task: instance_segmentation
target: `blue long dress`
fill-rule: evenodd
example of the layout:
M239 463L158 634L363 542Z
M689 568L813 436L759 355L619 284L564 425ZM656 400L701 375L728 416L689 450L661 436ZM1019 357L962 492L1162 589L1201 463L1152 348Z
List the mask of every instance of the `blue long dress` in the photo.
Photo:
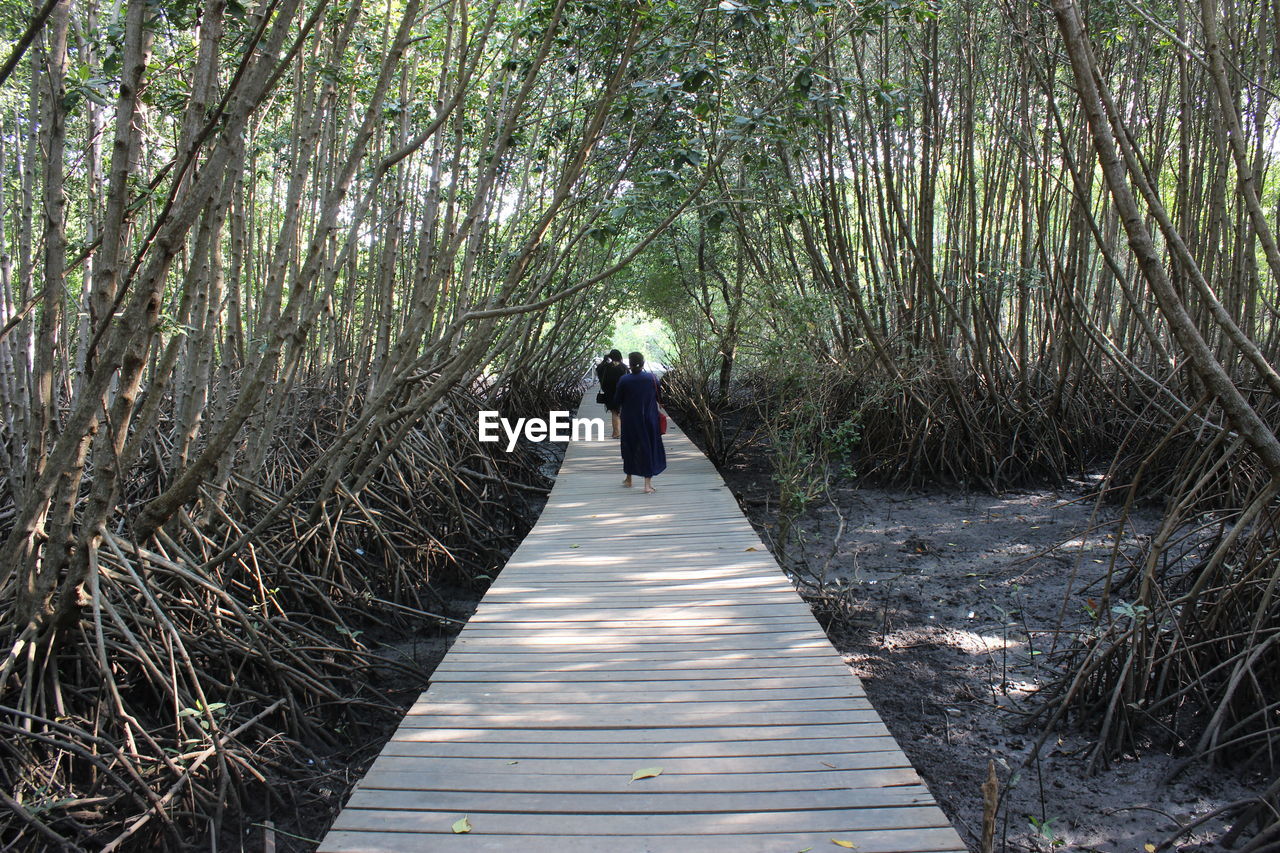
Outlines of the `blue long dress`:
M662 473L666 467L666 457L659 429L656 380L651 372L629 373L618 380L614 398L614 407L621 413L621 438L620 442L624 471L629 476L651 477Z

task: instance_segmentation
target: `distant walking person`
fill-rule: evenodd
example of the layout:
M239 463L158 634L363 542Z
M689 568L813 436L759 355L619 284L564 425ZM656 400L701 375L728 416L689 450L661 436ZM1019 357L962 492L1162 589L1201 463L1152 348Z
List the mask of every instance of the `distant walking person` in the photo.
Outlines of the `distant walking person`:
M606 407L610 411L612 418L612 433L611 438L620 438L619 411L614 399L617 386L620 379L626 375L626 369L622 363L622 354L618 349L612 349L596 370Z
M595 368L595 372L598 382L603 382L603 377L605 369L609 364L611 360L611 354L606 354Z
M641 476L645 479L644 490L646 494L655 492L651 478L662 473L666 467L666 459L659 426L658 393L656 377L643 369L645 361L641 352L631 352L628 357L631 372L617 381L613 407L621 415L621 451L626 477L622 485L632 487L632 476Z

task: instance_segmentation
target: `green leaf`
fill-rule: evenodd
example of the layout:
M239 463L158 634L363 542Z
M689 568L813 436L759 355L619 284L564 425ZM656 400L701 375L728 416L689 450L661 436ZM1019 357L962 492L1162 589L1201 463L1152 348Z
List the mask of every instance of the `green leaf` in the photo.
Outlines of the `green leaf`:
M643 779L656 777L662 774L663 769L660 765L656 767L649 767L638 769L632 774L631 781L635 781Z
M456 834L463 834L471 832L473 828L467 816L464 816L452 824L452 831Z
M705 66L701 66L693 71L682 76L681 88L686 92L692 93L697 91L702 88L707 81L711 79L711 73Z

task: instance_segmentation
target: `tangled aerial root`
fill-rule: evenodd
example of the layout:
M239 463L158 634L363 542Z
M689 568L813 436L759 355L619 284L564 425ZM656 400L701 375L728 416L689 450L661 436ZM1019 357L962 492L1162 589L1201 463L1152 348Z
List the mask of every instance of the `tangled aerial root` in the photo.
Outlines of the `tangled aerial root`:
M143 545L129 540L127 519L103 534L76 622L58 630L54 643L7 626L0 721L0 841L14 849L181 849L242 830L241 822L267 816L305 826L308 820L322 824L333 801L350 784L345 759L396 721L404 701L382 686L392 681L421 686L422 671L381 654L374 639L450 628L437 584L467 582L495 569L529 523L528 498L544 490L537 458L524 449L507 455L475 441L475 399L457 392L446 410L403 436L358 495L342 490L320 507L302 498L279 510L271 525L223 559L263 509L274 505L339 430L340 413L320 396L304 397L257 477L232 477L228 500L205 500ZM140 480L132 484L140 495L150 487Z

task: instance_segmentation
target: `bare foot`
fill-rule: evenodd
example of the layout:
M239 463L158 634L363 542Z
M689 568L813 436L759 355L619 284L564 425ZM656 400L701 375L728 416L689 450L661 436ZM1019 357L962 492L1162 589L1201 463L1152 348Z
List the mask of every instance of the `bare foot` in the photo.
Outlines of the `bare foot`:
M655 487L648 485L644 488L643 493L648 494L654 493L658 490Z
M629 477L624 480L622 484L624 487L631 488L633 484L631 478Z

